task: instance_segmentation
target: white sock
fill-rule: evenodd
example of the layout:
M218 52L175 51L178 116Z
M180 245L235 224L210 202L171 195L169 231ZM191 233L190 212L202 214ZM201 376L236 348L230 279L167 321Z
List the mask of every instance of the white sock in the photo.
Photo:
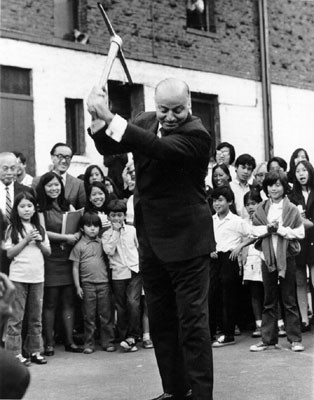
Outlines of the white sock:
M150 339L150 333L148 332L144 333L143 334L143 341L151 340Z

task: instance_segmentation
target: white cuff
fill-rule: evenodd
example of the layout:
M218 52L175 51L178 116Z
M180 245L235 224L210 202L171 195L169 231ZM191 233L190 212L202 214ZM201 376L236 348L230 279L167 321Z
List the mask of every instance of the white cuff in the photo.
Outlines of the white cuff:
M117 114L116 113L106 131L106 134L111 137L111 138L117 142L120 142L123 136L127 126L127 121L123 118L121 117Z

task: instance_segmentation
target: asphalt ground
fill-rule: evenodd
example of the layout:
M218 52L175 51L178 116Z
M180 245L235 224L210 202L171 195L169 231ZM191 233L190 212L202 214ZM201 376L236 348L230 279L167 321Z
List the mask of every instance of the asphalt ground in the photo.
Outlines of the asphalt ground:
M126 353L119 349L114 353L107 353L98 348L92 355L67 353L60 345L56 347L55 356L47 357L48 363L42 366L32 364L30 368L31 376L31 383L24 399L29 400L78 400L148 400L162 393L158 371L153 349L143 349L139 343L139 352ZM281 350L268 350L258 353L249 352L249 346L259 341L250 337L250 332L245 332L240 336L236 337L236 344L220 348L213 348L214 368L214 400L309 400L314 399L314 330L312 325L312 332L303 333L304 352L296 353L292 352L286 339L280 339Z

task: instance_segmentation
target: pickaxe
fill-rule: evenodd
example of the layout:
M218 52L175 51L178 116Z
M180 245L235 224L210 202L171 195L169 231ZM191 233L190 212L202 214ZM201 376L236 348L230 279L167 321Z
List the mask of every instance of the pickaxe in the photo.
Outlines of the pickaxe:
M122 49L122 39L116 34L106 13L101 3L99 1L97 4L99 8L107 26L110 36L110 46L106 62L100 81L100 85L105 92L107 89L107 83L112 66L116 57L119 58L128 80L129 84L133 84L131 76L127 67L125 58Z

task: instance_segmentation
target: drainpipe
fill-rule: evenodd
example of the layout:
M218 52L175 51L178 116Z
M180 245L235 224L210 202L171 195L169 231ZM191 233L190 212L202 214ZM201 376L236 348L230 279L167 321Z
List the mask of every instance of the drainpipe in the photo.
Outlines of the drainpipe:
M261 67L262 98L263 102L263 116L264 132L265 154L265 161L273 157L273 140L272 117L271 87L271 81L269 59L269 34L268 23L267 4L267 0L258 0L259 21L260 39Z

